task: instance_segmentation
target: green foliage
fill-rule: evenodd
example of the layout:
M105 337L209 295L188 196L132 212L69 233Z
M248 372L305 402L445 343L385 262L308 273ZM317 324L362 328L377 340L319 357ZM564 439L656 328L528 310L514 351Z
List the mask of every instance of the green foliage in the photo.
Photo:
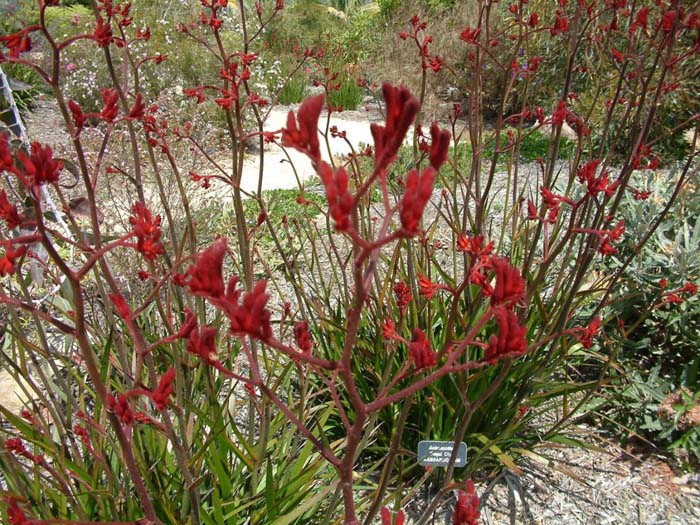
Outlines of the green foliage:
M29 111L39 96L47 91L45 85L36 72L32 69L20 64L7 64L3 66L3 70L8 78L13 91L13 98L20 112L25 113ZM4 110L6 107L4 98L0 95L3 100L0 106Z
M700 200L695 183L689 182L682 190L676 212L669 214L645 244L639 257L622 275L622 298L614 308L616 314L627 326L638 325L624 346L619 358L624 371L618 378L621 390L607 394L608 403L603 410L632 436L638 434L660 446L671 449L681 447L696 458L700 458L700 429L696 427L679 429L678 420L684 412L697 405L696 398L686 400L675 418L660 418L658 412L659 404L672 393L684 389L700 393L700 357L697 351L700 344L700 295L679 292L683 302L678 304L665 302L666 294L688 283L698 284L700 273L700 261L697 256L700 245ZM623 199L621 209L630 237L620 258L624 258L642 240L654 223L654 219L672 196L675 180L673 173L649 173L645 183L639 190L652 192L648 200L637 201L630 194ZM666 280L666 292L661 287L661 280Z
M330 91L328 95L328 102L334 107L341 107L346 110L354 110L361 104L364 95L364 91L362 87L358 86L356 79L347 73L344 73L338 76L338 81L341 83L339 89Z
M305 74L301 72L297 72L296 74L292 75L279 92L278 98L278 102L283 105L299 104L304 99L308 86L308 79Z

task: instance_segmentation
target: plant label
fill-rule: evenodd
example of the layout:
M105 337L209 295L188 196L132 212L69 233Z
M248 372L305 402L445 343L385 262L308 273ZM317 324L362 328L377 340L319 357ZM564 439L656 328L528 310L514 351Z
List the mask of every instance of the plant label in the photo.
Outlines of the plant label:
M449 463L455 443L454 441L420 441L418 445L418 463L422 466L432 466L447 467ZM459 445L457 456L455 462L455 467L462 467L466 465L467 455L467 445L462 441Z

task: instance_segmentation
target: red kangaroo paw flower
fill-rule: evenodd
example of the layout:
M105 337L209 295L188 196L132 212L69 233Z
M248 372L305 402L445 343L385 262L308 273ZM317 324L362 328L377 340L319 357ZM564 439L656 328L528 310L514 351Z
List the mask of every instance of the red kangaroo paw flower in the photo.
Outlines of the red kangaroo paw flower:
M400 203L400 217L403 231L408 236L415 236L418 232L418 227L426 205L432 195L433 186L435 178L435 170L432 166L424 169L419 177L417 170L411 170L406 178L405 191Z
M321 161L318 166L318 173L324 185L329 206L329 212L335 223L335 229L338 231L347 231L350 227L350 216L354 200L348 189L348 176L346 170L341 166L334 172L328 163Z
M300 321L295 323L293 331L295 340L297 345L302 352L306 354L310 353L313 347L313 341L310 334L309 330L309 326L307 321Z
M142 254L145 259L153 261L163 252L163 247L159 240L162 233L161 228L161 216L152 217L151 213L142 202L136 202L132 208L132 215L129 222L132 226L132 232L137 236L137 242L136 249Z
M418 370L435 366L437 362L437 357L423 331L419 329L414 329L412 341L409 344L409 353L410 357L415 363L416 370Z
M79 105L73 100L69 100L68 104L76 129L76 136L80 134L88 118L84 113Z
M16 206L11 204L8 199L5 191L3 188L0 192L0 216L5 222L8 228L9 229L13 229L21 225L22 217L19 213Z
M227 241L223 238L219 238L207 249L197 254L195 263L189 267L186 274L189 278L188 285L192 294L218 299L223 297L225 289L222 273L223 264L223 260L227 250Z
M245 335L265 341L272 337L272 330L270 322L271 312L265 308L270 295L265 292L266 288L266 281L262 280L257 282L252 291L246 293L243 297L242 303L238 305L239 290L234 290L231 296L235 297L235 301L229 299L229 294L226 295L229 300L225 306L225 310L230 322L230 332L237 335Z
M526 332L526 327L522 327L518 325L517 318L513 312L503 307L494 308L494 314L498 328L498 333L491 336L484 358L488 363L494 363L500 358L508 356L518 356L524 354L527 350L527 344L525 336Z
M418 272L419 280L419 285L420 293L428 300L432 299L435 293L440 287L436 284L431 282L428 277Z
M382 507L380 514L382 522L382 525L392 525L391 512L387 507ZM405 515L403 510L399 510L396 515L393 525L404 525L405 521Z
M292 147L306 154L315 162L320 161L320 148L318 136L318 121L323 106L325 95L320 95L306 98L299 109L296 118L292 111L289 112L287 120L287 127L282 130L282 144L288 147Z
M100 117L106 121L112 123L117 118L119 107L118 109L119 94L117 89L103 89L101 93L104 104L104 107L100 113Z
M32 48L32 42L28 32L39 26L34 26L32 27L26 28L16 33L4 36L0 36L0 42L4 43L8 49L10 58L19 58L20 54L30 51Z
M100 47L105 47L114 41L112 30L109 22L105 22L103 18L99 15L95 29L93 33L92 38Z
M402 282L398 282L394 285L393 289L396 299L397 306L402 310L406 308L410 304L412 297L410 287L406 283Z
M24 513L19 507L17 502L14 498L10 497L8 500L7 512L9 523L11 525L29 525L33 522L28 519Z
M115 398L112 394L107 394L107 408L114 413L125 425L130 426L133 424L136 418L134 413L131 409L128 400L128 396L124 394L120 394Z
M10 275L14 274L17 268L15 264L16 260L21 257L26 253L26 246L20 246L15 250L10 243L6 248L6 253L0 260L0 276Z
M507 259L502 258L492 257L492 263L496 276L496 283L495 288L491 297L491 304L494 306L502 305L510 307L514 305L525 297L525 281L521 276L519 271L511 265Z
M386 120L385 127L375 123L370 126L375 146L375 170L382 171L393 161L420 107L419 101L403 86L395 87L385 82L382 88L386 106Z
M429 159L431 165L437 172L447 159L451 135L448 131L443 129L441 130L436 122L433 122L430 129L431 136L432 140L430 148Z
M595 317L592 321L588 327L579 329L579 333L577 335L578 340L580 341L584 348L588 349L592 347L593 343L593 337L597 335L601 326L601 322L600 317Z
M161 378L155 391L149 396L153 402L157 410L162 411L168 406L170 396L172 395L174 391L173 382L175 378L175 369L171 366Z
M18 150L17 158L22 163L26 177L25 181L32 190L35 196L39 196L39 186L46 184L53 184L57 182L59 178L60 172L63 168L62 162L54 159L52 150L50 146L41 146L38 142L31 143L31 152L29 156L22 150Z
M458 490L458 497L453 516L453 525L478 525L478 520L480 516L479 507L479 498L476 494L474 484L470 479L466 484L466 490Z

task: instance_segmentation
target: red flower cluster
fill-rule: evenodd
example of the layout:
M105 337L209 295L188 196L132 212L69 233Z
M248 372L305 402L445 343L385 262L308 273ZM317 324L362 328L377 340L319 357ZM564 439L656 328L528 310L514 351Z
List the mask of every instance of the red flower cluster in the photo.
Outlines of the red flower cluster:
M175 378L175 369L171 366L161 378L157 387L153 392L148 394L148 395L154 404L157 410L163 411L168 405L170 396L172 395L174 391L173 382Z
M198 328L196 319L191 312L188 312L188 318L178 334L181 337L187 339L186 350L190 353L198 357L208 365L220 370L227 372L219 360L215 342L217 331L215 328L206 326Z
M409 352L410 358L414 361L416 369L430 368L436 365L437 361L437 357L426 337L425 333L421 330L416 328L413 332L413 337L409 345Z
M436 173L434 167L430 166L422 171L420 176L417 170L411 170L406 177L405 188L405 192L400 202L400 218L403 232L406 236L411 237L417 234L419 225L426 205L431 197Z
M429 68L437 73L441 70L444 63L443 59L436 55L431 55L429 51L429 44L433 42L433 37L429 35L421 37L420 33L427 28L427 23L423 21L415 14L411 19L412 28L413 30L411 33L403 31L399 34L400 38L404 40L411 38L418 47L422 68L425 70Z
M420 103L405 86L396 87L386 83L381 87L386 105L386 122L384 126L374 123L370 126L375 148L375 170L382 173L393 161L420 107Z
M580 182L587 185L587 194L595 198L600 192L604 193L606 197L610 198L614 195L615 191L619 185L619 181L612 183L609 182L609 172L604 172L598 177L595 176L596 170L601 161L598 159L594 159L581 166L577 170L577 177Z
M502 258L492 257L491 262L494 271L496 275L496 285L491 297L491 302L492 306L501 306L512 307L525 298L525 281L521 276L519 271L511 265L507 259Z
M500 358L509 357L514 357L522 355L527 352L527 343L525 335L527 330L525 326L519 326L517 316L511 311L502 306L494 308L494 315L498 328L498 334L491 336L484 358L487 362L494 363Z
M297 345L302 352L306 354L310 353L313 347L313 341L309 330L309 326L307 321L300 321L295 323L293 331L295 340Z
M12 243L7 243L5 250L5 255L0 260L0 276L11 275L15 273L16 269L16 260L23 256L26 252L26 247L22 245L15 249Z
M421 295L428 300L432 299L432 298L437 290L440 289L440 286L430 281L430 279L425 275L421 273L418 273L419 281L419 287Z
M600 329L601 325L601 321L600 317L596 316L586 328L580 328L576 335L583 347L587 349L591 348L593 344L593 337L596 336Z
M29 460L36 464L40 465L44 463L44 459L43 455L39 454L34 454L28 451L25 446L21 439L17 438L11 438L6 440L5 445L7 451L11 453Z
M666 280L662 279L660 282L663 300L654 307L658 308L669 303L676 304L680 304L684 302L683 294L695 295L698 291L698 286L692 282L688 282L681 287L667 292L665 292L667 284Z
M227 294L228 302L225 309L226 314L230 321L231 333L239 335L245 335L265 341L272 337L272 330L270 322L271 314L266 308L269 296L266 292L266 281L262 280L257 282L252 290L243 296L242 303L238 305L238 298L241 290L234 289L231 293L231 281Z
M479 507L480 498L476 495L474 483L470 480L467 480L465 490L459 490L457 496L457 501L453 516L453 525L478 525L478 520L480 516Z
M300 107L296 118L294 112L290 111L287 118L287 126L282 131L282 142L283 146L295 148L310 157L315 164L320 162L320 148L318 134L318 121L323 106L325 95L322 94L317 96L306 98Z
M20 178L25 185L32 190L34 196L38 198L39 192L39 186L46 184L55 184L59 178L60 172L63 168L63 162L53 159L53 153L51 147L47 145L43 146L37 142L31 143L31 151L28 156L24 150L18 150L17 157L24 167L18 171L13 168L9 170L17 173Z
M220 237L208 248L197 254L195 264L191 265L187 271L185 276L189 277L188 285L191 293L213 299L218 299L223 297L225 292L225 288L222 271L223 271L223 260L228 248L226 240Z
M354 200L348 189L349 178L345 168L341 166L334 171L332 167L324 161L320 161L317 167L318 173L325 188L326 196L329 206L329 212L335 223L335 229L338 231L347 231L351 226L351 212L354 204Z
M410 303L412 299L411 289L406 283L399 281L394 285L393 289L396 299L397 306L403 313L407 307Z
M129 397L125 394L120 394L115 398L112 394L107 394L107 408L117 416L121 422L127 426L131 426L136 420L136 416L129 404Z
M448 155L451 135L446 129L440 129L437 123L433 122L430 129L431 137L431 144L429 154L430 164L437 172L446 160Z
M396 332L396 328L395 324L392 320L388 318L384 320L382 328L382 336L387 340L393 340L399 337L398 333Z
M227 249L226 239L219 238L212 246L201 252L197 256L194 264L189 267L185 277L190 279L186 282L193 294L206 297L216 307L222 310L230 321L230 329L233 334L244 335L263 340L271 339L272 333L270 322L271 315L266 307L269 296L265 291L267 282L263 280L257 282L252 290L244 295L241 302L242 291L237 288L238 276L231 277L225 290L222 273L223 259Z
M136 249L142 254L145 259L153 261L163 252L163 247L159 241L161 234L161 216L158 215L154 218L143 202L136 202L132 208L132 215L130 219L133 234L137 237Z

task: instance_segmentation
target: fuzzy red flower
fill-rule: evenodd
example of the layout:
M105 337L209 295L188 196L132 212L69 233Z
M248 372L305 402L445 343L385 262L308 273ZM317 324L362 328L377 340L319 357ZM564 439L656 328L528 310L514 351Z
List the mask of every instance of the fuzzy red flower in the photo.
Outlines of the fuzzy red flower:
M525 296L525 282L516 268L511 265L507 259L502 258L492 257L492 264L496 277L496 281L495 288L491 297L491 304L494 306L502 305L507 306L512 306L522 300Z
M382 335L384 339L389 340L398 339L398 333L396 332L396 328L395 324L392 320L388 318L384 320L382 327Z
M611 243L609 238L606 237L599 246L598 251L600 253L604 256L610 256L616 254L618 251Z
M412 296L410 288L406 283L402 282L398 282L394 285L393 289L396 299L397 306L402 310L406 308L410 303L412 299Z
M208 248L198 253L194 264L190 266L186 273L189 278L187 284L193 294L213 298L220 298L224 296L225 285L222 274L223 264L223 260L227 250L227 243L225 238L219 238Z
M124 394L120 394L115 398L112 394L107 394L107 408L118 417L123 424L130 426L135 422L136 417L129 404L128 396Z
M21 257L26 253L26 246L20 246L15 250L11 244L7 244L5 255L0 260L0 276L13 275L16 270L16 260Z
M465 42L469 44L476 44L481 31L481 28L474 28L466 27L460 34L460 39Z
M232 292L236 298L235 302L231 300L225 305L225 310L230 322L230 327L231 333L238 335L245 335L265 341L272 337L272 330L270 322L271 312L265 308L270 295L266 293L266 280L261 280L256 283L252 290L244 295L241 304L238 304L237 297L240 292L236 290ZM228 291L227 298L231 295L231 290Z
M141 93L137 93L134 104L130 111L129 110L128 118L133 119L139 120L144 117L146 108L143 102L143 97Z
M18 150L17 157L22 163L26 177L26 182L33 191L35 196L38 196L40 186L46 184L53 184L57 182L59 178L60 172L63 168L62 162L54 159L51 147L47 145L43 146L37 142L31 143L31 152L29 156L22 150Z
M459 490L457 496L457 501L453 516L453 525L478 525L478 520L480 516L479 507L479 498L476 494L474 484L471 480L467 480L465 490Z
M129 222L132 226L132 232L137 236L137 243L136 248L143 256L147 260L154 261L158 255L163 254L163 247L159 240L162 233L161 228L161 224L162 220L160 214L154 218L143 202L136 202L132 208L132 215Z
M13 229L21 225L22 217L19 213L16 206L11 204L8 199L4 189L0 189L0 216L5 222L9 229Z
M318 120L323 106L325 95L320 95L306 98L299 109L296 118L292 110L288 115L286 128L282 130L282 144L288 147L292 147L306 154L316 163L320 160L320 148L318 136Z
M435 178L435 169L431 166L424 169L420 177L417 170L411 170L406 177L405 191L400 203L400 216L403 232L408 236L413 236L417 234L419 225L426 205L432 195L433 186Z
M32 42L29 33L32 28L26 28L14 34L0 36L0 42L4 43L9 51L9 57L14 58L19 58L20 54L30 51L32 48Z
M302 352L306 354L310 353L313 347L313 341L309 330L309 326L307 321L300 321L295 323L293 331L295 340L297 345Z
M600 317L596 316L586 328L581 328L577 334L577 337L585 349L589 349L593 346L593 338L599 331L601 326L601 322Z
M518 356L524 354L527 350L526 331L526 327L519 325L516 315L512 311L502 307L494 308L494 315L498 328L498 333L491 336L484 358L488 362L493 363L501 358L511 356Z
M569 20L567 16L562 14L558 14L555 20L554 26L550 28L550 35L555 36L565 33L569 30Z
M484 246L484 239L483 235L471 236L467 236L464 234L459 234L457 240L458 250L467 253L475 258L479 258L486 257L492 254L494 246L493 242L490 242Z
M429 278L422 273L418 273L419 281L419 285L420 293L428 300L432 299L435 293L440 287L436 284L431 282Z
M351 227L350 216L354 200L348 189L348 184L349 180L347 172L342 166L334 171L328 163L321 161L318 166L318 172L322 182L324 185L329 207L329 212L335 223L335 229L338 231L346 231Z
M420 107L420 103L405 86L396 87L386 83L381 87L386 105L386 121L385 126L373 123L370 127L375 147L375 170L384 170L394 159Z
M112 123L117 118L119 107L118 109L119 94L116 89L107 88L101 91L101 95L103 100L104 106L100 113L100 117L106 121Z
M110 23L105 21L100 15L98 17L95 29L93 33L92 38L100 47L106 47L115 40L114 39Z
M425 333L421 330L416 328L413 332L413 337L409 345L409 352L410 358L414 361L416 369L430 368L436 365L437 361L437 357L426 337Z
M173 382L175 378L175 369L171 366L161 378L157 387L149 397L150 397L156 408L156 409L162 411L168 406L170 396L172 395L174 391Z
M80 134L84 126L88 119L87 115L84 113L78 103L73 100L68 100L68 106L71 113L76 130L75 133L76 136Z
M431 137L432 141L430 146L429 159L431 166L437 171L447 159L451 135L446 129L440 129L437 123L433 122L430 129Z
M187 339L187 352L197 356L207 364L218 368L220 365L215 343L217 332L215 328L205 326L198 329L195 320L195 326L189 332Z

